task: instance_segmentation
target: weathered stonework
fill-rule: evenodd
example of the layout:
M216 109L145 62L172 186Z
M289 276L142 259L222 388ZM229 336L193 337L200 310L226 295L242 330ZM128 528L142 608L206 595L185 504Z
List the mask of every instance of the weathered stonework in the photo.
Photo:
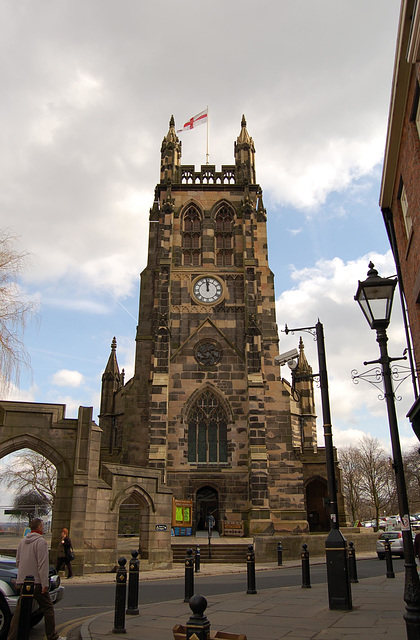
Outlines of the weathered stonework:
M297 383L298 398L294 399L289 385L279 377L279 367L275 362L279 342L275 316L274 278L268 264L266 215L261 190L255 179L255 149L243 119L240 134L235 144L235 166L223 166L220 173L211 165L204 165L199 172L192 166L181 166L181 147L173 119L162 144L161 179L155 190L155 199L150 215L148 264L142 274L134 378L125 385L120 384L118 367L105 369L100 424L104 432L102 458L114 463L147 466L161 471L163 480L178 499L192 498L194 502L193 530L203 525L200 509L215 516L219 530L221 521L243 521L246 534L271 534L276 530L299 531L308 529L308 506L305 501L305 478L303 451L307 448L317 460L315 420L311 382ZM218 435L213 443L210 424L195 419L203 398L218 405ZM206 277L220 284L218 299L201 300L195 296L195 283L202 283L204 299L206 295ZM301 344L301 367L308 367ZM202 492L211 494L210 503L203 500ZM111 372L115 382L113 390L108 380Z
M58 473L57 494L54 508L52 549L56 546L62 527L69 528L76 555L75 572L108 571L116 565L118 532L125 509L135 514L141 557L152 567L171 567L172 498L193 501L192 533L205 527L207 516L214 515L216 528L222 533L224 524L238 525L245 535L260 536L330 529L324 502L326 495L325 452L317 449L312 374L301 341L297 373L304 377L292 387L282 379L275 359L280 349L275 314L274 279L268 264L266 216L260 187L255 180L255 150L243 117L240 135L235 144L235 165L224 165L218 173L211 164L200 169L180 164L181 147L172 118L161 148L161 177L150 214L148 263L142 274L134 376L126 382L118 367L115 338L103 376L99 427L92 420L92 408L80 407L78 419L66 419L64 405L9 402L0 402L0 457L28 446L55 463ZM339 509L345 520L344 508L339 491Z

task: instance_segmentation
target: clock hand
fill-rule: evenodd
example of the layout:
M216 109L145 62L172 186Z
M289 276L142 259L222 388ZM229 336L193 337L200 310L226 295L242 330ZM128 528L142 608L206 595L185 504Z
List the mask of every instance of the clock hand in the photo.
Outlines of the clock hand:
M206 290L209 291L209 280L210 279L206 278Z

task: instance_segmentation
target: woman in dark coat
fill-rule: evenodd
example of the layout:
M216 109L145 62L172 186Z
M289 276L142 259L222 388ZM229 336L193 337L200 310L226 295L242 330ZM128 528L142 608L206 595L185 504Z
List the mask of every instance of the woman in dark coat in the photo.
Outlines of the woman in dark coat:
M73 577L71 562L72 544L70 539L68 536L68 529L63 527L61 534L61 540L59 544L58 553L58 557L56 569L57 575L63 564L67 567L68 574L67 577L68 579Z

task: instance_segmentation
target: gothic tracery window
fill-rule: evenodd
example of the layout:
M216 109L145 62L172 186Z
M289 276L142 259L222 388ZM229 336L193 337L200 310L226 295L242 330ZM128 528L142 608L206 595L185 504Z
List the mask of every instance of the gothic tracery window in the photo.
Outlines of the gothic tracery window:
M215 217L215 231L216 253L216 266L231 266L233 263L233 213L225 206L220 208Z
M195 266L200 265L201 261L201 216L195 207L190 206L185 213L183 217L182 242L183 258L183 264L187 266Z
M201 463L212 462L227 462L227 418L226 413L217 396L211 390L207 390L198 397L190 412L188 419L188 461Z

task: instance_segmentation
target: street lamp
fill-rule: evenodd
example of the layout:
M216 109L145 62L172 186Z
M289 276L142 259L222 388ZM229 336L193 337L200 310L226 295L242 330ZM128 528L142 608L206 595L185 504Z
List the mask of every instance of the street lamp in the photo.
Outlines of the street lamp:
M302 376L294 374L293 379L294 381L310 378L319 377L322 407L328 492L330 511L330 531L325 541L329 606L330 610L352 610L352 599L347 557L347 543L339 528L339 519L333 442L327 370L325 344L323 326L319 319L314 327L306 327L295 329L289 329L286 324L285 331L286 335L298 331L304 331L315 332L317 344L319 371L318 375Z
M376 330L378 343L380 348L380 359L368 362L363 364L381 364L385 398L387 408L393 458L393 467L395 472L399 512L401 520L405 566L405 580L404 599L406 603L406 612L404 616L406 623L408 640L420 640L420 582L416 567L410 521L407 493L399 435L390 363L398 358L388 357L387 344L388 339L386 331L390 321L394 293L398 278L384 278L380 277L372 262L369 262L368 279L358 283L358 287L355 297L371 329Z

